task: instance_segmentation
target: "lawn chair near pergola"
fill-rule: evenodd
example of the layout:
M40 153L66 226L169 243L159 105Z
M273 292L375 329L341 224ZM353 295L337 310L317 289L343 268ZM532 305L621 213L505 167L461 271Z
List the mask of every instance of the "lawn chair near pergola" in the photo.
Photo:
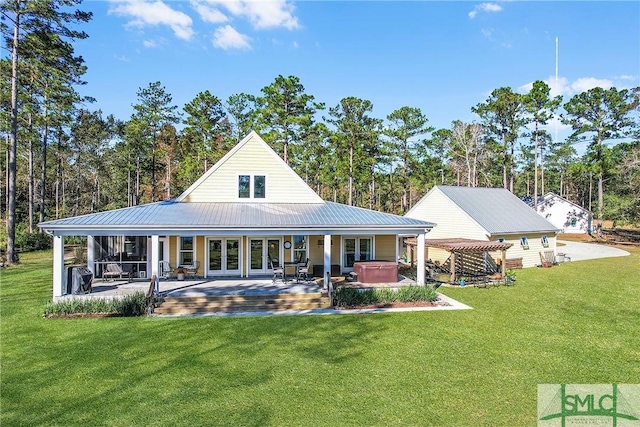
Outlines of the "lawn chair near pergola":
M506 277L506 270L507 266L506 251L514 244L497 241L487 241L459 238L452 238L448 239L425 239L425 261L429 259L429 248L436 248L448 251L450 255L446 262L440 265L441 270L449 274L449 283L456 283L460 277L485 277L492 273L500 272L502 280ZM417 245L417 240L414 238L406 238L405 242L409 251L409 258L413 267L414 258L413 254ZM500 252L501 256L498 262L493 262L494 259L488 260L484 253ZM498 266L500 271L496 270ZM428 260L426 265L429 266Z

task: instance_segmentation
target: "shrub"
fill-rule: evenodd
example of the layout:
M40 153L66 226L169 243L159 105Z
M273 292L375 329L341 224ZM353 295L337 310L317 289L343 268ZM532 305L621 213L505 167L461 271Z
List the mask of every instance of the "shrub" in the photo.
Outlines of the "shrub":
M359 306L373 304L389 304L395 302L404 302L433 301L437 298L437 294L433 286L413 286L404 286L397 289L387 288L363 289L344 287L338 287L335 292L334 297L334 305L342 307Z
M88 299L70 298L55 302L50 302L45 306L44 316L60 316L76 314L105 314L124 317L141 316L146 313L147 305L146 295L142 292L136 292L136 293L115 299L100 299L96 298Z
M52 237L48 235L43 233L16 232L16 247L20 248L24 252L30 252L34 251L52 249Z
M396 293L398 302L430 301L436 300L437 295L435 289L431 286L404 286L399 289Z

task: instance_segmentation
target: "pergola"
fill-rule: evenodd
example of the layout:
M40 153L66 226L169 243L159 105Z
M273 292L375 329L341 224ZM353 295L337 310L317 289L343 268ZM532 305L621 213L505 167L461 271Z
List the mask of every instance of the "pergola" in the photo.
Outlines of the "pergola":
M450 260L451 282L456 282L456 255L467 253L479 253L501 251L501 275L505 278L506 252L514 244L497 241L488 241L458 238L450 238L448 239L425 239L425 260L428 259L428 248L434 248L443 249L451 253ZM409 249L410 253L409 259L413 265L413 248L418 246L416 238L406 238L405 241Z

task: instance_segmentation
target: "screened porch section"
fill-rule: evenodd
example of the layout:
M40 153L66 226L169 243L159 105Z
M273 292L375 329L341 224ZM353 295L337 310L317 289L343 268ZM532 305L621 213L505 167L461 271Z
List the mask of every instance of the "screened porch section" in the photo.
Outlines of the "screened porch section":
M102 279L110 264L115 264L133 278L147 278L148 264L148 248L147 244L148 238L145 236L95 236L93 252L94 256L94 276Z

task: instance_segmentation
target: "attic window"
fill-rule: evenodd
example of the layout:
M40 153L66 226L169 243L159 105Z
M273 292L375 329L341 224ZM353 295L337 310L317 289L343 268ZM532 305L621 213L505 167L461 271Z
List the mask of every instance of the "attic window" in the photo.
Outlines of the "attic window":
M520 242L523 249L529 249L529 245L528 240L526 236L522 236L524 237L521 237Z
M247 198L264 199L266 196L266 175L239 175L238 182L238 198Z

